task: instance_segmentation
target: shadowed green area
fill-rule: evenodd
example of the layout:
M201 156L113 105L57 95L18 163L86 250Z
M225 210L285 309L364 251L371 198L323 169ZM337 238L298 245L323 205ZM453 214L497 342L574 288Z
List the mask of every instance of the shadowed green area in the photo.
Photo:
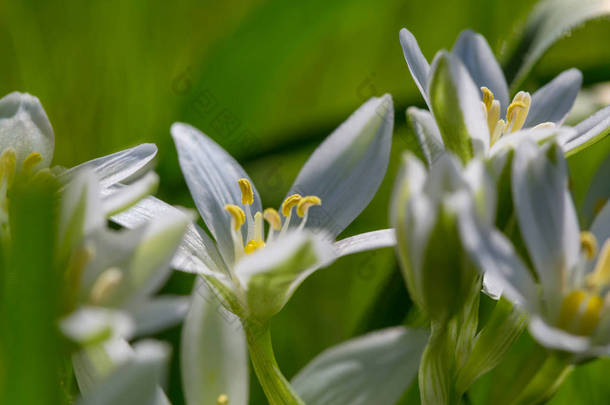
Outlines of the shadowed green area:
M173 2L135 0L77 1L47 2L28 0L0 2L0 95L17 89L39 96L56 131L56 164L68 166L142 142L154 142L160 147L157 171L161 178L159 196L171 203L194 206L181 175L168 129L173 121L186 121L210 135L240 161L253 178L266 206L278 206L301 166L318 143L370 96L392 93L396 108L396 126L391 164L378 196L342 236L388 227L387 206L401 151L415 148L415 141L405 124L404 111L408 105L424 105L404 61L398 38L399 28L411 29L429 61L439 48L450 48L461 29L470 28L485 35L494 50L503 57L510 40L518 33L534 3L528 0L447 2L442 0L373 2L362 0L287 2L278 0L194 1ZM391 248L345 258L307 280L282 312L273 319L272 332L278 360L287 377L291 377L322 349L374 328L395 324L408 312L409 305ZM525 83L525 90L532 90L569 66L583 69L585 85L610 80L608 37L610 25L604 20L573 31L572 36L553 46ZM607 140L588 153L571 160L577 202L585 192L583 185L610 149ZM175 405L182 403L177 361L174 355L169 393ZM188 293L193 277L176 274L165 290ZM253 378L252 404L265 403L262 392ZM179 328L160 335L178 345ZM591 366L587 373L603 373L603 367ZM24 324L24 334L38 333Z

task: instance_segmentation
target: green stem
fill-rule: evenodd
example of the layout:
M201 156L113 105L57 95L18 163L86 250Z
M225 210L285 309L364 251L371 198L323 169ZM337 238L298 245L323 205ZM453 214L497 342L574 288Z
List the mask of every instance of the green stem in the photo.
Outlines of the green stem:
M268 400L271 405L304 405L304 403L294 391L289 383L283 375L280 370L274 355L271 341L271 337L268 323L263 324L247 321L243 322L249 349L250 357L256 374Z
M532 380L523 391L515 403L519 405L540 404L545 402L552 397L568 375L570 374L574 367L572 364L566 362L564 358L560 355L551 353L547 359L542 365Z

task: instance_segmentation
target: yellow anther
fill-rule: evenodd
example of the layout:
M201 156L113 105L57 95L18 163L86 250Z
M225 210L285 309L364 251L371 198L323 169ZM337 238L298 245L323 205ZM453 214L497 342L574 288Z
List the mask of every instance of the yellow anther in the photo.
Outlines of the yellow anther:
M231 214L233 223L233 226L235 230L239 230L244 223L245 221L245 215L243 211L239 206L231 204L227 204L226 206L225 204L225 210Z
M34 152L30 154L24 159L22 166L23 170L27 173L31 173L36 165L37 165L42 161L42 157L40 153Z
M316 196L305 196L300 200L297 206L297 214L299 217L303 217L311 206L317 205L321 205L321 199Z
M246 254L250 254L256 251L265 247L265 242L261 240L252 240L248 242L244 248L244 250Z
M285 199L281 207L281 211L284 216L284 217L288 217L290 215L292 208L298 205L302 197L298 194L293 194Z
M281 226L281 218L277 210L276 210L272 208L268 208L264 210L263 215L264 219L268 222L271 228L275 230L280 230Z
M217 401L217 405L227 405L229 404L229 400L227 395L226 394L222 394L218 396Z
M605 241L605 242L598 257L596 265L592 273L587 276L587 285L591 287L598 287L605 286L610 284L610 239Z
M563 299L558 322L559 327L565 330L569 330L570 326L579 313L580 307L583 301L587 295L584 291L580 290L573 291Z
M556 126L555 123L551 122L544 122L539 124L538 124L533 128L535 129L552 128L553 128Z
M589 298L586 307L582 316L576 333L580 335L591 335L594 331L598 323L600 318L600 314L603 307L604 303L603 299L597 295L594 295Z
M15 174L16 168L16 151L12 148L6 148L0 156L0 180L6 179L9 186L12 182Z
M491 110L492 105L493 100L494 102L494 96L492 91L488 88L484 86L480 88L483 94L483 103L485 106L487 111Z
M242 204L246 205L246 204L250 205L253 204L254 199L253 192L251 184L249 180L245 178L238 179L238 183L240 187L242 195Z
M581 248L584 253L589 260L593 259L597 253L597 241L593 233L588 231L584 231L580 233L580 238Z
M506 118L508 123L508 129L512 132L518 131L522 127L525 122L530 107L531 101L531 96L526 92L521 91L516 94L512 101L507 110Z
M98 305L104 303L112 295L123 279L123 274L119 268L111 267L104 271L98 278L94 284L90 293L90 300L92 304Z

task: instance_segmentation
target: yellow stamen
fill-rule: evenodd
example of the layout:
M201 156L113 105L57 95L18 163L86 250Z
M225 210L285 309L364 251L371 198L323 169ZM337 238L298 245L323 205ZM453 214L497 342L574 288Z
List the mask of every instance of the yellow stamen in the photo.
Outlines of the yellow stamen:
M564 330L568 330L578 315L582 301L585 299L587 294L581 290L573 291L563 299L558 322L558 326Z
M284 217L288 217L290 215L292 208L298 205L302 197L298 194L293 194L285 199L281 207L281 211L284 216Z
M604 303L602 298L597 295L594 295L588 300L587 305L582 316L580 320L579 326L577 330L577 334L584 335L591 335L595 329L598 323L600 318L600 314Z
M487 121L490 134L493 134L496 127L499 122L500 112L500 104L498 100L493 100L491 107L487 112Z
M6 148L0 156L0 180L6 179L7 185L10 185L13 181L16 169L16 151L12 148Z
M39 153L35 152L34 152L30 154L24 159L22 166L23 170L27 173L31 173L36 165L37 165L42 161L42 157Z
M483 94L483 104L485 105L487 112L491 109L494 98L493 92L488 88L484 86L480 88Z
M265 242L261 240L252 240L248 242L244 248L244 250L246 254L250 254L256 251L265 247Z
M90 296L91 303L97 305L104 303L110 297L120 284L123 279L123 274L119 268L111 267L104 271L98 278L94 284L91 291Z
M244 223L245 221L245 215L243 211L239 206L231 204L227 204L226 206L225 204L225 210L231 214L233 223L233 226L236 231L239 230Z
M251 184L249 180L245 178L238 179L238 183L240 187L242 195L242 204L247 205L245 204L249 205L253 204L254 199L253 196L253 192Z
M217 405L227 405L229 404L229 400L227 395L225 394L221 394L217 399Z
M303 217L311 206L320 205L321 205L321 199L316 196L304 196L306 197L302 197L297 206L297 214L299 217Z
M580 233L580 238L581 248L584 253L589 260L593 259L597 253L597 248L598 248L596 239L593 233L588 231L584 231Z
M531 101L531 96L526 92L521 91L516 94L508 108L506 116L508 124L508 129L512 132L518 131L522 127L525 122L530 107Z
M279 214L276 209L270 208L268 208L264 210L263 215L264 219L269 223L270 227L274 230L280 230L281 226L281 218Z
M552 128L553 128L556 126L555 123L551 122L544 122L539 124L538 124L533 128L535 129Z
M604 286L610 284L610 239L606 240L598 257L596 265L592 273L587 276L587 285L593 287L597 287Z

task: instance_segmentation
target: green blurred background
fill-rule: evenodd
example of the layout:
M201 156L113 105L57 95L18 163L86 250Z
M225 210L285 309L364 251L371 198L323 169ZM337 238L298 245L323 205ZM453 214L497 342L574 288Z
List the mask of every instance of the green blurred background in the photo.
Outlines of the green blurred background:
M468 27L484 34L502 61L535 3L527 0L499 1L388 0L384 1L348 0L291 2L275 0L190 1L65 1L0 0L0 95L16 90L30 92L41 99L57 134L55 163L66 167L143 142L155 142L159 147L158 173L161 177L159 196L172 204L194 206L181 175L168 127L175 121L185 121L203 130L238 159L253 178L267 206L277 206L311 151L358 106L371 96L392 93L397 111L392 161L381 190L361 216L342 235L388 227L387 210L390 191L401 151L415 147L414 139L405 124L404 111L408 105L424 105L404 61L398 38L399 28L406 27L415 34L424 53L430 61L437 49L451 47L459 32ZM410 307L391 249L344 258L307 280L271 325L278 361L289 378L323 349L369 330L401 322ZM524 89L531 90L572 65L582 70L586 86L610 80L610 22L598 20L578 29L551 48L531 74ZM573 184L578 201L583 197L585 183L610 147L607 140L571 162L573 172L578 174ZM177 361L174 355L168 392L175 405L182 402ZM169 292L189 293L193 277L176 274L165 289ZM252 377L252 404L264 403L262 392ZM181 328L175 328L159 336L177 345ZM610 371L606 363L595 363L595 367Z

